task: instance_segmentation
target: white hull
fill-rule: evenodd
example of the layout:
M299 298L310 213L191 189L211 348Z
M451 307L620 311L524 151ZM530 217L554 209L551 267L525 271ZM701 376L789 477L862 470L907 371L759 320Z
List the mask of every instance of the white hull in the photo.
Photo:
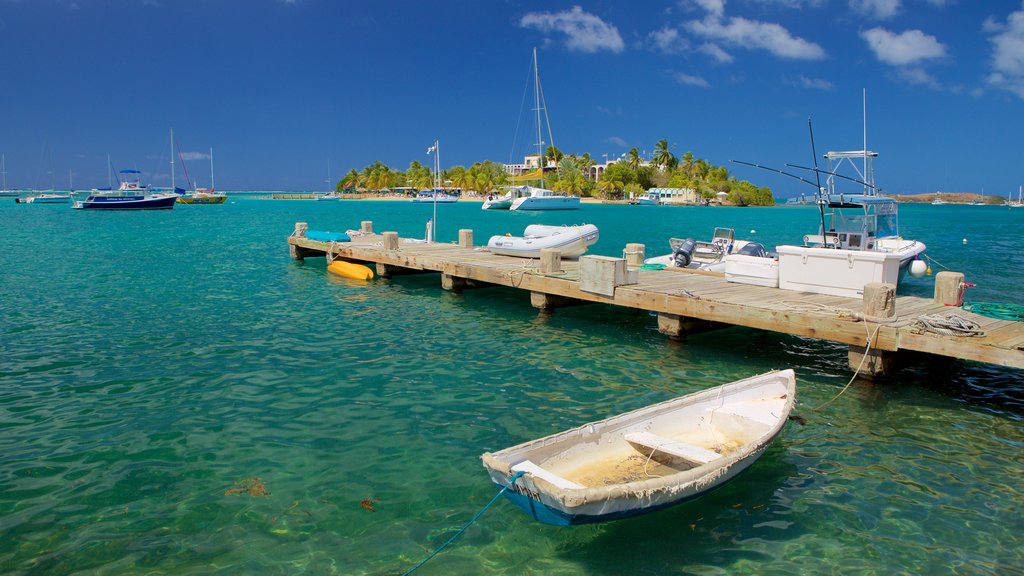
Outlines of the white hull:
M926 247L922 242L897 238L883 238L876 240L876 250L858 250L795 246L778 246L779 260L779 287L784 289L846 297L859 298L863 296L864 285L870 283L886 283L898 285L900 278L915 258L925 251Z
M575 210L580 208L580 199L577 197L550 195L552 196L531 196L517 199L511 206L510 210L536 211L543 210Z
M481 456L492 481L504 487L519 472L525 472L504 494L538 521L560 525L568 525L613 520L661 509L698 496L730 480L755 462L782 431L795 402L796 384L793 370L783 370L749 378L629 412Z
M513 197L509 194L499 197L490 197L481 204L481 209L486 210L509 210L513 203Z
M586 252L588 247L599 240L599 232L596 226L591 224L585 224L577 226L555 226L533 225L527 226L522 237L506 236L492 236L489 240L487 246L492 253L502 255L527 258L539 258L541 250L547 248L559 250L563 258L577 258Z
M41 194L36 196L29 196L22 201L25 203L55 204L59 203L71 203L71 195L55 194Z

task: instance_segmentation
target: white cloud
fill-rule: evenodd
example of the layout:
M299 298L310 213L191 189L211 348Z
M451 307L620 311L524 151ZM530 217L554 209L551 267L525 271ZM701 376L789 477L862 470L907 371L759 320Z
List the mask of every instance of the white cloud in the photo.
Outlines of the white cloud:
M186 161L205 160L210 158L210 154L201 152L185 152L179 154L182 160Z
M716 16L716 18L720 18L724 15L725 0L692 0L695 4L704 10L710 15Z
M709 56L718 63L722 64L727 63L731 63L735 58L717 45L712 43L704 43L697 49L701 52Z
M675 54L685 52L689 47L689 41L681 37L677 29L666 27L649 34L648 37L656 49L665 54Z
M1009 14L1005 24L989 20L985 22L984 30L993 34L989 39L993 48L991 65L993 70L987 79L988 83L996 87L1010 91L1024 99L1024 9Z
M878 27L861 32L861 36L866 42L879 60L890 65L901 66L916 64L926 60L941 58L945 56L946 52L945 46L934 37L926 34L919 30L910 30L897 34L882 28Z
M710 88L710 85L704 78L683 73L675 73L674 77L677 82L684 85L692 86L702 88Z
M616 136L611 136L606 139L606 142L621 147L626 148L630 147L626 141L620 137Z
M939 82L933 76L923 69L918 67L907 67L899 70L899 77L910 84L926 86L935 89L941 89Z
M795 82L796 85L805 88L815 89L829 91L834 89L834 85L829 81L822 79L812 79L801 75Z
M891 18L897 14L901 8L901 0L849 0L850 7L855 11L881 20Z
M525 28L531 28L544 32L559 32L567 36L566 45L570 50L589 53L605 50L617 53L624 49L624 43L616 27L605 22L597 16L586 12L579 6L574 6L572 9L556 13L540 12L531 12L521 18L520 25Z
M700 36L728 44L749 49L762 49L782 58L801 60L818 60L825 58L825 52L819 45L791 35L786 29L778 24L751 20L740 17L729 18L723 21L710 16L700 21L690 21L686 25L691 32Z

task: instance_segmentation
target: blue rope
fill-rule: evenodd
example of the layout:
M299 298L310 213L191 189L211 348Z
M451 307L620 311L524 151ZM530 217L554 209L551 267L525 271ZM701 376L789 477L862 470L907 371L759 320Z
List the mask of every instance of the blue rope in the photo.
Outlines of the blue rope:
M525 474L524 470L516 473L504 487L492 498L490 502L486 505L464 526L446 542L418 564L401 575L406 576L411 574L446 548L476 521L480 517L484 514L489 507L507 490L521 477Z

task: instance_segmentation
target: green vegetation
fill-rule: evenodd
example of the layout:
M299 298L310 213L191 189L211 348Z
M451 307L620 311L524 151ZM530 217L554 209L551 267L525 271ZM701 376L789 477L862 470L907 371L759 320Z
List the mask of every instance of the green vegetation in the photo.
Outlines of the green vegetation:
M554 146L549 146L544 153L542 164L547 165L549 160L557 166L557 170L549 170L545 176L545 186L554 190L584 196L619 199L643 193L650 188L690 188L706 199L714 199L719 192L726 192L730 203L741 206L774 205L774 199L770 188L758 186L731 176L727 168L714 165L687 152L680 157L674 155L667 140L661 139L656 143L652 160L644 163L637 148L632 148L622 161L608 165L596 181L589 177L596 163L588 153L567 155ZM414 160L405 171L397 171L377 161L361 170L351 169L336 186L337 191L344 193L358 190L381 191L403 188L427 189L433 185L432 169ZM441 178L445 186L477 191L483 194L491 193L510 183L502 164L489 161L477 162L468 168L457 166L442 171Z

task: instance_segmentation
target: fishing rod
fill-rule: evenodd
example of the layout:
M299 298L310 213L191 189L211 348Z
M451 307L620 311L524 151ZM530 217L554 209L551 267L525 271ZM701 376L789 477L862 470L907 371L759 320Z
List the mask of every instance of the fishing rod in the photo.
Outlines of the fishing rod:
M751 163L737 160L730 160L730 162L749 166L761 169L778 173L798 180L812 186L819 188L816 184L799 176L780 170L773 168Z
M824 209L822 194L822 189L820 183L820 175L818 170L816 149L815 148L811 119L809 116L808 120L808 124L812 153L812 157L814 164L814 172L816 177L818 192L817 194L818 198L818 203L821 225L821 235L824 240L826 232Z
M826 174L854 182L875 190L876 192L880 192L882 189L866 182L834 172L830 172L826 170L822 170L817 168L807 167L787 163L786 166Z

